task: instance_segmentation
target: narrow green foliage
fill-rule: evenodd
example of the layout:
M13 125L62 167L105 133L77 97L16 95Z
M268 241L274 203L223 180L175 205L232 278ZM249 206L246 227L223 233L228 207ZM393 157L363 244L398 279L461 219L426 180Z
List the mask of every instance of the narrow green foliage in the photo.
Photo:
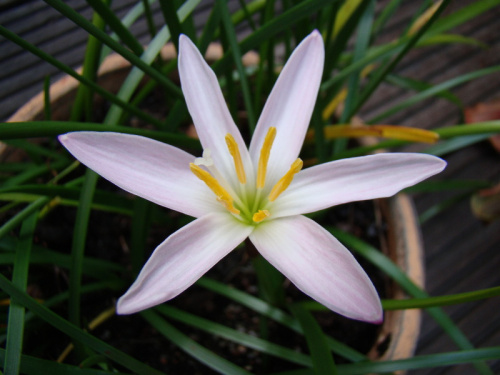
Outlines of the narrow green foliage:
M235 64L238 72L246 110L248 115L248 121L251 133L255 129L256 119L252 103L249 86L242 60L242 55L236 37L234 26L231 21L227 3L223 0L218 0L217 5L221 14L221 19L227 40L231 49Z
M14 300L10 303L8 322L4 370L6 374L15 374L19 373L23 343L24 331L24 323L25 309ZM35 230L38 215L35 211L23 222L16 251L16 256L12 283L18 288L22 290L26 289L28 278L28 272L30 261L30 256L33 239L33 234Z
M69 322L39 303L23 291L16 287L8 280L4 276L0 274L0 288L19 304L23 306L27 309L52 326L95 351L118 363L134 373L141 375L161 375L160 372L126 354L110 345L100 340Z
M167 26L172 37L172 40L175 46L177 51L179 51L179 37L183 32L180 21L177 15L177 12L174 6L175 2L170 0L159 0L161 10Z
M260 338L229 328L224 325L216 323L208 319L202 318L171 306L167 305L161 305L155 309L168 318L175 320L206 332L234 342L243 346L257 350L265 354L271 355L293 363L305 366L312 366L311 359L307 355L295 352L294 350L281 346Z
M163 335L188 354L208 367L222 374L233 375L250 375L250 373L219 356L197 343L181 332L152 310L147 310L140 313L141 316L153 326Z
M443 306L451 305L475 301L487 298L496 297L500 295L500 286L491 288L458 294L425 298L418 298L403 300L383 300L383 306L384 310L395 310L406 309L423 308Z
M382 270L386 274L393 279L410 295L417 298L429 298L428 294L409 279L407 275L386 256L376 249L358 238L352 235L340 230L332 228L327 228L335 237L345 244L349 249L353 250ZM472 345L468 339L445 313L440 307L433 307L426 310L436 321L457 345L464 350L470 350L474 349ZM482 374L493 374L485 363L475 363L476 369Z
M300 323L304 332L313 363L313 367L317 375L337 375L337 370L327 343L327 339L321 328L310 312L306 310L299 304L290 305L289 308Z

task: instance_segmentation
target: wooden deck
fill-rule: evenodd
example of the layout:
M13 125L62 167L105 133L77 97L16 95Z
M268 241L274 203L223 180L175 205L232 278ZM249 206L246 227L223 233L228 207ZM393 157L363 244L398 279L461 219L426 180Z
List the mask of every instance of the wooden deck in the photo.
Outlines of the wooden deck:
M422 227L426 253L427 289L431 295L437 295L463 292L500 285L500 221L485 226L471 215L467 199L427 221ZM466 45L454 45L429 48L413 52L402 61L397 70L399 74L436 84L477 69L500 64L500 8L496 8L452 32L479 39L488 45L488 50ZM86 33L41 1L22 1L8 0L0 3L0 23L71 67L78 67L83 61ZM0 120L5 120L18 108L33 96L42 90L44 77L49 74L53 83L58 77L55 68L0 37ZM500 344L500 297L489 300L450 307L445 309L477 348ZM447 170L435 179L486 179L493 182L500 182L500 158L485 141L445 157L449 164ZM442 99L432 99L393 115L387 123L428 128L463 123L457 107ZM467 106L500 97L500 74L494 74L460 86L452 90ZM457 350L456 346L441 330L428 315L424 314L424 320L417 355ZM409 94L391 86L382 86L363 109L362 116L369 118L383 111ZM383 37L386 41L393 39L408 22L415 11L418 2L404 2ZM419 212L423 212L434 204L453 196L454 192L415 195L415 203ZM471 365L415 371L411 374L471 374L475 371ZM92 12L83 0L68 0L67 4L89 18ZM139 22L132 30L144 44L148 39L145 22ZM206 18L210 5L201 5L195 22L201 26ZM122 0L113 3L120 15L130 8L131 0ZM454 1L447 11L460 8L473 1ZM495 372L500 373L500 360L491 363ZM162 25L160 12L156 12L157 25ZM233 1L231 6L237 6L238 1Z

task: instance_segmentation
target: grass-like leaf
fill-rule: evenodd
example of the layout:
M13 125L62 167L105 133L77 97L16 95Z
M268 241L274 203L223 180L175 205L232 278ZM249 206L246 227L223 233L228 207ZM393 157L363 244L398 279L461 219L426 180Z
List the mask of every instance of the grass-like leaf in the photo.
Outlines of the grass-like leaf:
M160 372L141 362L93 336L69 322L36 301L23 291L16 287L8 280L4 276L0 274L0 288L18 303L26 308L55 328L68 335L73 339L78 341L95 351L120 364L134 373L142 375L162 375Z
M413 297L422 298L429 298L428 294L409 279L407 275L398 267L385 255L370 245L358 238L341 230L333 228L327 228L333 235L346 245L349 249L353 250L379 268L386 274L397 282L407 293ZM441 308L433 307L426 310L436 321L456 344L463 350L472 350L474 348L468 339ZM482 374L493 374L485 363L475 363L476 369Z
M321 328L310 312L306 310L299 304L289 305L290 310L300 323L304 333L312 359L314 371L318 374L327 374L336 375L337 373L336 367L330 350L328 346L327 339Z
M19 373L23 343L24 331L24 324L25 308L12 300L9 310L4 370L8 374L15 374ZM20 238L17 245L12 284L18 288L24 290L26 289L28 278L28 272L30 261L30 255L33 242L33 235L36 227L37 219L37 212L33 212L23 223L20 233Z
M233 375L250 375L250 373L225 359L217 355L196 342L178 330L154 311L150 309L140 313L142 317L163 335L178 346L184 351L208 367L222 374Z

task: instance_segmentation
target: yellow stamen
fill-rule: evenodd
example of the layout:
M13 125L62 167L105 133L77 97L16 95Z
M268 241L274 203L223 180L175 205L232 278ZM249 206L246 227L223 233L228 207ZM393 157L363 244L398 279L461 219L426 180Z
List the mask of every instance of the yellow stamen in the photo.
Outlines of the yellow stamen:
M232 135L228 133L225 137L226 143L229 151L234 161L236 173L241 184L246 184L246 176L243 164L239 150L238 145Z
M239 215L240 214L240 210L236 209L231 201L227 201L222 199L222 198L217 197L217 200L224 205L225 208L230 212L234 214Z
M280 194L288 188L293 179L295 174L302 170L303 162L299 157L291 166L289 170L275 185L271 191L268 197L269 201L273 202Z
M265 138L261 149L258 167L257 182L257 188L263 188L265 184L266 174L267 170L267 166L270 154L271 148L273 144L276 134L276 127L270 127L267 133Z
M193 174L201 180L214 192L217 197L217 200L223 204L229 211L235 214L239 214L241 212L232 205L233 199L231 196L220 184L211 174L193 163L190 163L190 168Z
M257 223L258 223L270 216L270 212L267 210L258 210L253 216L253 221Z

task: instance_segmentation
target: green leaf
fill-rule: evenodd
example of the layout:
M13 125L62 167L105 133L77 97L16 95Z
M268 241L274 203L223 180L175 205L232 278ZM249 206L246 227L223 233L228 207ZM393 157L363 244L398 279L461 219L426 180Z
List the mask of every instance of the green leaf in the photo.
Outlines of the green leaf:
M487 44L477 39L456 34L439 34L432 36L426 37L425 39L420 41L417 45L419 47L446 44L465 44L474 46L479 47L484 49L489 48Z
M159 315L152 310L145 310L139 314L154 327L159 332L188 354L208 367L220 373L230 375L250 375L250 373L212 352L188 337L178 330Z
M417 94L399 103L368 121L370 123L376 123L385 118L397 112L423 100L443 92L451 88L469 81L475 79L500 71L500 65L479 70L459 76L420 92Z
M422 298L429 298L428 294L409 279L407 275L385 255L367 243L352 235L338 229L332 228L327 228L332 234L350 249L353 250L379 268L390 277L396 281L407 293L413 297ZM474 349L472 345L468 339L445 313L441 308L435 307L425 309L461 349L468 350ZM476 369L482 374L493 374L485 363L475 363Z
M34 121L35 122L0 123L0 139L32 138L35 137L50 137L74 131L111 131L100 123L85 123L65 121ZM166 132L135 128L115 125L112 130L121 133L139 135L158 140L163 142L197 151L201 151L200 141L182 134L178 134Z
M36 301L31 297L16 287L0 273L0 288L19 304L25 307L52 326L95 351L118 363L134 373L142 375L161 375L162 373L139 361L108 344L100 340L72 324Z
M300 323L305 335L312 360L314 369L316 374L335 375L338 373L330 350L328 346L327 339L321 328L310 312L306 310L299 304L293 304L289 306L289 308Z
M207 289L211 290L255 311L282 324L298 333L303 333L302 328L298 322L289 315L277 308L269 304L263 300L241 291L206 277L203 277L197 281L197 284ZM366 360L365 356L339 341L329 337L327 339L330 349L335 353L354 362Z
M437 307L457 304L479 300L493 297L500 296L500 286L496 287L458 294L425 298L417 298L402 300L383 300L382 303L384 310L395 310L421 308Z
M199 329L205 332L221 337L239 344L282 359L294 363L305 366L312 366L311 359L306 355L257 337L243 333L212 321L189 313L171 306L165 304L155 307L157 311L169 318ZM328 346L326 351L330 352Z
M7 337L4 370L7 374L15 374L19 373L23 343L24 324L25 310L23 306L18 304L14 301L10 303L7 331ZM36 226L38 214L34 211L23 223L20 233L20 238L17 245L15 262L12 283L18 288L24 290L26 289L28 278L28 272L30 261L30 255L33 242L33 236Z
M22 374L31 375L40 375L41 368L46 373L53 375L111 375L109 374L118 375L128 375L122 372L118 372L114 371L112 372L101 370L85 368L81 368L80 366L74 366L53 361L41 359L32 356L22 355L21 358L21 363L20 370ZM0 349L0 362L6 357L6 352L4 349ZM5 373L9 374L8 370L4 368Z
M466 363L478 363L477 361L497 360L500 356L500 346L490 347L491 348L478 349L427 355L416 356L412 358L399 360L361 363L341 365L338 366L338 373L341 375L364 375L368 373L384 373L396 371L412 370L435 367L456 365Z

